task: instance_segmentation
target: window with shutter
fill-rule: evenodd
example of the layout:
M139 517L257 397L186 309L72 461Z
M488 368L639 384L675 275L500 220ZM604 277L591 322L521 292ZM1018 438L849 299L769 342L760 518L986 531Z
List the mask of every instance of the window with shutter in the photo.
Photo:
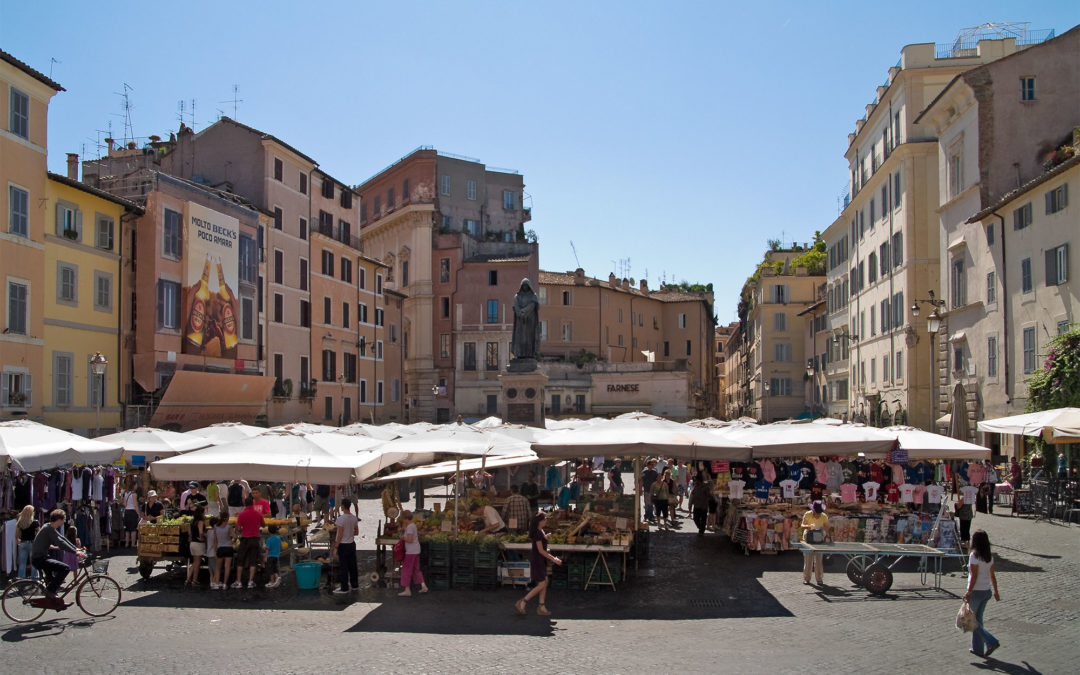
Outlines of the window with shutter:
M69 407L72 403L73 356L69 353L54 352L54 371L53 405L59 407Z
M1068 243L1060 246L1046 250L1045 255L1046 277L1046 286L1052 286L1062 285L1068 282Z
M114 229L114 220L100 215L96 220L95 241L95 247L110 251L113 247Z

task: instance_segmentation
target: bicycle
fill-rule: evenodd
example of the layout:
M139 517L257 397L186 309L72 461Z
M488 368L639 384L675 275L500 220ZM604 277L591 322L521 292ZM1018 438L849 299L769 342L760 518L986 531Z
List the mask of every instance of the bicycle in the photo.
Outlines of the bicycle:
M101 617L112 613L121 601L121 588L116 580L107 575L109 561L97 559L88 555L80 563L72 580L61 587L55 597L48 596L44 583L35 579L17 579L7 586L0 600L4 614L15 623L25 623L37 620L48 608L58 612L65 611L71 604L63 601L71 591L76 590L76 603L88 616Z

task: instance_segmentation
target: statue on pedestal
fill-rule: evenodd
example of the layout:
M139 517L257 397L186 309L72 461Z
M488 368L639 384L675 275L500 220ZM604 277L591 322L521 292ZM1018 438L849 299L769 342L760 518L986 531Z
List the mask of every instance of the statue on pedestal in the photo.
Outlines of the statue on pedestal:
M537 355L540 341L540 325L538 312L539 304L538 299L531 286L531 282L526 277L522 281L518 292L515 296L513 306L514 318L512 339L510 350L515 360L535 360Z

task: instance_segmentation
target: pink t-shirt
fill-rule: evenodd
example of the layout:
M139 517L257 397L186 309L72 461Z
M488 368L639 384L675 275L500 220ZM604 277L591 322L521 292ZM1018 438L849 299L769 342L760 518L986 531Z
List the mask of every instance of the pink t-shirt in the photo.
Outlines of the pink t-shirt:
M263 523L263 516L253 507L247 507L240 512L237 516L237 526L240 531L241 537L258 537Z
M775 483L776 473L773 463L769 461L765 461L762 465L762 475L767 482L771 483Z
M915 504L922 505L924 497L927 491L927 486L920 484L916 484L913 491L913 500Z
M841 500L844 503L852 503L856 501L857 486L852 483L845 483L840 486Z

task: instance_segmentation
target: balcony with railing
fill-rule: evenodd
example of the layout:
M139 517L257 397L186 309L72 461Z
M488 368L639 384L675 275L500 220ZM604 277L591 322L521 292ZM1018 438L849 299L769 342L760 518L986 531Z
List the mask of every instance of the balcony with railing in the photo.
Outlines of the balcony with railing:
M352 234L348 231L337 228L333 225L325 222L321 222L314 225L312 232L326 237L332 240L337 241L351 247L359 252L363 252L360 237Z

